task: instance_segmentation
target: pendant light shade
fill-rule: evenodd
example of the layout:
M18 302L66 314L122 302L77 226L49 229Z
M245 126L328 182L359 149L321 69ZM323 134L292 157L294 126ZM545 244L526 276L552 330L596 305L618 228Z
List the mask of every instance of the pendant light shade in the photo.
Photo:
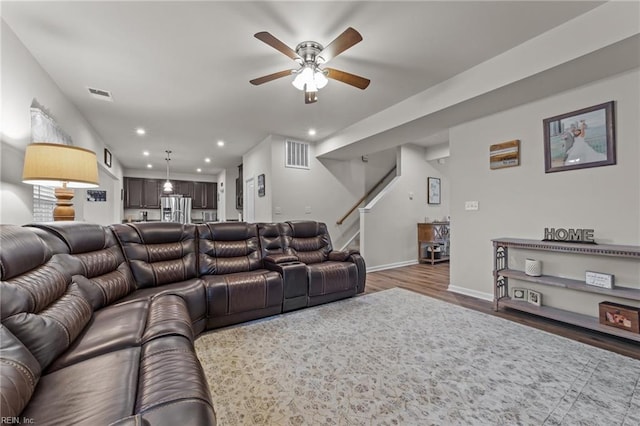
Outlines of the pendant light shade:
M168 193L173 191L173 186L169 179L169 170L170 154L173 152L170 150L166 150L167 157L165 159L167 163L167 178L164 184L163 185L163 192Z

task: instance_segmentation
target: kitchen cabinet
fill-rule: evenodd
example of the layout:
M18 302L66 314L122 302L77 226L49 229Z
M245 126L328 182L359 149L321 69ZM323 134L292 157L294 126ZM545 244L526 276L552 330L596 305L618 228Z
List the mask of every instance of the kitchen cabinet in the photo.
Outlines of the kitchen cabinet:
M192 208L197 209L217 209L217 183L209 182L193 182L193 193Z
M160 208L160 190L161 188L160 181L156 179L134 178L125 177L124 180L124 208Z
M181 195L184 197L189 197L193 198L194 190L194 182L186 181L175 180L172 181L173 185L173 190L172 195Z

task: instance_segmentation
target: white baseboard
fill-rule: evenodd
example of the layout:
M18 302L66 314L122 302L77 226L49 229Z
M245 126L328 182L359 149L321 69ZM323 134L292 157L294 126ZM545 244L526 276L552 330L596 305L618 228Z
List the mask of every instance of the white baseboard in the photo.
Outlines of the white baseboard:
M367 267L367 272L373 272L407 266L418 264L418 260L409 260L411 261L406 261L387 264L370 267Z
M448 285L448 291L465 295L480 299L489 301L493 301L493 294L489 293L486 293L475 290L465 288L452 285Z

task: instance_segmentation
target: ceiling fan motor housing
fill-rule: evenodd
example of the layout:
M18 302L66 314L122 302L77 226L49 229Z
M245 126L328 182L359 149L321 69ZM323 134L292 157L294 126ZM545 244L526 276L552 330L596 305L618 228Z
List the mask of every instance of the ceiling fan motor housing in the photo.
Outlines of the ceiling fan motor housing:
M316 42L312 41L306 41L298 44L296 48L296 53L301 57L305 64L316 64L316 59L321 57L316 56L324 49L322 45Z

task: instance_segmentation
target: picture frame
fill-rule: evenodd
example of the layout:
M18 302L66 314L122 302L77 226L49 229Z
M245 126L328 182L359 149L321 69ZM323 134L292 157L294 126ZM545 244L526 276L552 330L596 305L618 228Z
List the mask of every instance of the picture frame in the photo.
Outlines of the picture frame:
M428 191L427 196L427 200L428 204L441 204L441 183L439 178L432 177L428 177L427 180Z
M112 155L110 151L106 148L104 150L104 162L107 167L111 168L112 166Z
M524 301L528 301L528 290L525 288L513 288L512 298L513 300Z
M527 290L527 302L536 306L541 306L542 304L542 294L539 292L531 290Z
M614 117L614 100L604 103L548 118L543 120L544 140L545 173L564 171L610 165L616 164L616 159Z
M266 192L265 189L265 174L262 174L258 175L258 196L260 197L264 197Z

